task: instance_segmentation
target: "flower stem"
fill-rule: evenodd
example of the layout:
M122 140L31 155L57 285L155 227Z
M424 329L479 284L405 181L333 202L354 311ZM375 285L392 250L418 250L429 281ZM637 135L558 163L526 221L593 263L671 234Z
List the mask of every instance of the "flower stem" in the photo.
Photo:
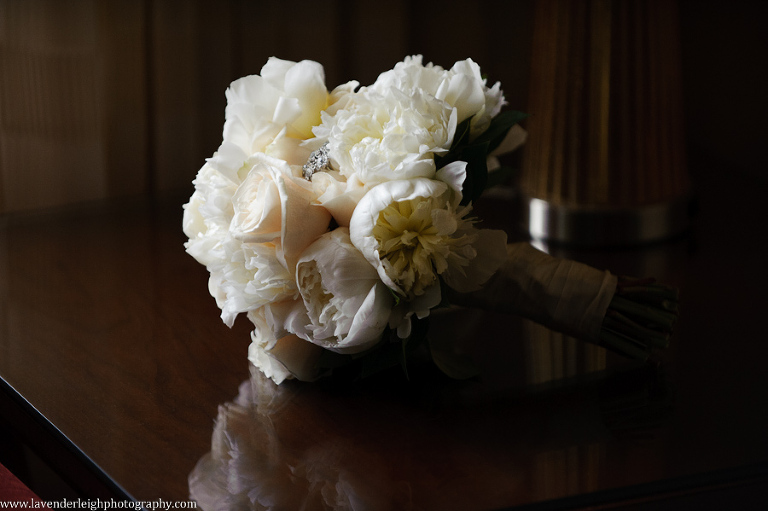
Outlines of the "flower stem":
M620 277L617 286L616 291L610 303L601 328L600 341L605 347L613 349L633 358L646 359L653 348L666 348L679 312L678 301L678 290L670 286L657 283L651 279L637 279L626 277Z

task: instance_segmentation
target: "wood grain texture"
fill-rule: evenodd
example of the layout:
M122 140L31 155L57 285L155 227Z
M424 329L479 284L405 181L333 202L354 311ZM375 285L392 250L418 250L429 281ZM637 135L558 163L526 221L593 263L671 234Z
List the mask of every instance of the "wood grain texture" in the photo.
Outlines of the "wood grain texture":
M209 443L216 402L227 400L247 373L244 364L249 337L240 324L232 332L218 319L219 311L206 292L206 270L184 253L180 201L173 202L170 210L153 211L144 204L120 201L96 215L89 208L59 211L54 222L40 222L36 216L25 217L3 232L2 305L0 363L5 381L22 388L44 414L117 480L130 481L128 490L146 498L186 498L186 480L181 474L192 468ZM201 378L211 383L206 389L192 382ZM177 473L170 478L163 474L171 469Z
M356 476L378 489L381 482L407 483L413 497L425 509L501 508L559 498L575 498L570 508L589 507L598 498L622 499L671 491L683 476L702 491L733 472L701 478L702 473L768 463L767 416L768 378L763 362L768 355L760 313L768 306L768 275L757 271L768 253L765 237L755 236L763 218L750 214L752 205L766 193L766 185L752 178L721 180L719 168L711 168L702 190L700 221L695 237L628 251L591 251L562 254L620 274L653 275L682 288L683 311L670 349L661 354L660 365L637 372L624 361L531 326L516 318L468 310L436 312L429 335L452 338L481 365L483 379L459 383L431 377L418 366L410 366L411 382L401 378L341 387L297 384L287 387L297 396L272 418L287 454L321 452L337 440ZM250 329L244 320L228 331L206 286L207 271L184 252L180 208L186 197L166 196L155 201L117 200L44 212L5 215L0 223L0 375L136 499L186 500L188 474L211 447L211 435L220 404L231 402L249 376L246 356ZM502 216L506 204L490 202L477 211L496 227L516 226L516 219ZM291 484L270 490L297 491ZM738 251L725 240L740 239ZM264 433L253 423L252 435ZM390 479L369 478L382 473Z

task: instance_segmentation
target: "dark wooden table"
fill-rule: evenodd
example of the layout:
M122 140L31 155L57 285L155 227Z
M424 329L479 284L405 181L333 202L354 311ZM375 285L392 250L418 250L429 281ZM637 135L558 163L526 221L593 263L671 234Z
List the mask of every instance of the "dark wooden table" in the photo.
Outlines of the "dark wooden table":
M290 384L279 391L288 404L273 420L284 442L296 441L304 449L329 444L349 471L377 478L379 491L390 492L389 483L407 487L414 502L426 509L492 509L520 506L525 509L584 508L595 505L677 510L683 504L739 509L768 504L768 373L766 213L761 212L768 182L732 173L726 177L704 174L696 177L699 208L692 231L680 239L632 250L559 252L618 273L653 274L682 288L683 311L672 346L652 363L640 366L516 318L466 312L433 324L433 335L461 335L485 372L481 381L452 383L416 367L411 383L372 384L341 388ZM250 330L243 318L230 330L223 325L213 299L207 293L207 272L183 251L181 195L84 205L63 210L15 214L0 219L0 363L2 420L18 440L29 445L83 497L187 500L189 474L211 447L211 436L220 405L232 401L250 374L246 357ZM501 211L502 203L488 200L487 211ZM505 213L508 228L515 215ZM496 215L487 224L503 224Z

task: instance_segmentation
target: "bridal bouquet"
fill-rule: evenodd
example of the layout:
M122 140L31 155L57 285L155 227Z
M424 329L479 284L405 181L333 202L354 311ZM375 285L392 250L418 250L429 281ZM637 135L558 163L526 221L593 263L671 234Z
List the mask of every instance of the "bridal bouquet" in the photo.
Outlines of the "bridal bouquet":
M434 308L460 303L519 312L552 327L631 354L646 353L647 340L637 341L634 328L664 345L667 334L651 325L640 325L619 311L615 329L603 327L619 288L616 277L570 261L556 260L525 245L509 245L503 231L481 229L471 209L493 175L503 172L496 157L523 144L527 133L516 124L526 116L516 111L500 112L506 103L498 82L489 88L476 63L468 59L445 69L413 57L406 58L367 87L353 81L328 91L322 66L314 61L291 62L271 57L259 74L237 79L226 92L227 102L222 144L194 179L195 190L184 210L185 250L210 271L209 290L222 312L222 320L231 327L237 315L244 313L254 326L248 359L277 384L289 377L312 381L343 365L363 362L367 370L403 362L407 349L426 337L426 322ZM622 284L631 292L651 288L647 282ZM650 292L671 303L663 289Z

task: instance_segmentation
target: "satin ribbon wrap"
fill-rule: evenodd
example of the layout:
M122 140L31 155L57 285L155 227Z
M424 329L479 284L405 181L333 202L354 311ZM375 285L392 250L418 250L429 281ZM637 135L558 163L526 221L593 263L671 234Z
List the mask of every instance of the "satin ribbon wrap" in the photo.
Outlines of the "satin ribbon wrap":
M522 316L560 332L599 345L599 336L603 320L616 288L617 278L608 271L598 270L582 263L553 257L536 249L527 243L507 244L508 259L497 272L479 291L461 294L452 294L448 297L453 304L497 312Z

